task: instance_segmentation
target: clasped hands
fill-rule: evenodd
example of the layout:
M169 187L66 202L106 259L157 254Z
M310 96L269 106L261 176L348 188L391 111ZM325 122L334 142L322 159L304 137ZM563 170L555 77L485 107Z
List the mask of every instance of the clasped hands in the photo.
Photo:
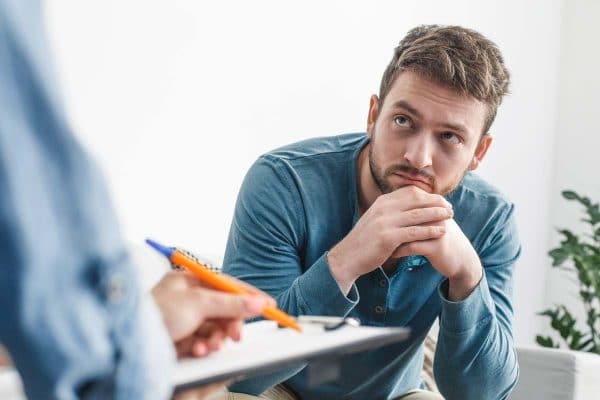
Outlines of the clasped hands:
M480 282L483 272L482 265L475 250L453 218L454 214L452 205L441 195L429 193L415 186L410 185L380 196L375 201L366 211L346 237L331 249L328 254L328 261L333 277L346 295L357 278L383 265L386 261L412 255L421 255L426 257L435 269L449 280L449 301L459 301L465 299Z

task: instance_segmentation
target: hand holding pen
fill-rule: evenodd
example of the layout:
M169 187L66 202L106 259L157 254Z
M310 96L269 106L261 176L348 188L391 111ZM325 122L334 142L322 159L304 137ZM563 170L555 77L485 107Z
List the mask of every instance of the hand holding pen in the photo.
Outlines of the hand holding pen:
M169 271L152 290L153 298L161 312L165 326L175 346L178 357L201 357L220 349L227 338L236 341L240 340L241 330L245 319L260 315L261 311L271 301L266 295L240 296L234 296L207 288L204 284L189 273L183 272Z
M170 260L174 264L184 268L202 282L217 290L244 296L263 293L257 289L247 284L243 284L239 281L216 273L200 262L187 255L183 252L173 247L164 246L147 238L146 242ZM295 319L272 304L267 304L262 310L261 314L266 318L276 321L282 326L291 328L299 332L303 331Z

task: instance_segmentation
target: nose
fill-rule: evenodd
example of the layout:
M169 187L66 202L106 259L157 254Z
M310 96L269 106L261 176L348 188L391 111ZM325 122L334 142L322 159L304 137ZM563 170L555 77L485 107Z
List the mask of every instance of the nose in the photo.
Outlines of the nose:
M409 139L404 156L407 161L414 167L418 169L422 169L431 166L432 162L432 156L433 144L429 143L430 141L427 135L419 134L421 135L415 135Z

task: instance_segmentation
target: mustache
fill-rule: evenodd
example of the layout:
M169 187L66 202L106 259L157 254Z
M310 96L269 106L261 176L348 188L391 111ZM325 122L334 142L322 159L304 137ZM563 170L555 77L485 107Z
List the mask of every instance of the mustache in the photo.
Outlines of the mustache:
M400 164L402 165L395 165L387 169L386 174L384 175L389 175L400 172L411 177L416 177L421 178L427 181L428 183L433 184L435 179L432 175L424 171L408 165Z

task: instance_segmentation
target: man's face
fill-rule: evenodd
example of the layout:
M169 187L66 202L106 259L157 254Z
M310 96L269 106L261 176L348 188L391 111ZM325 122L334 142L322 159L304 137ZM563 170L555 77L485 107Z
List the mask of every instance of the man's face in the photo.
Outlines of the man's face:
M467 171L476 169L492 141L490 134L481 135L487 114L487 106L475 98L462 96L454 91L422 78L417 73L406 71L398 76L382 105L376 95L371 98L367 131L371 139L369 154L369 161L372 177L382 193L387 193L408 185L415 185L428 192L444 195L455 189Z

